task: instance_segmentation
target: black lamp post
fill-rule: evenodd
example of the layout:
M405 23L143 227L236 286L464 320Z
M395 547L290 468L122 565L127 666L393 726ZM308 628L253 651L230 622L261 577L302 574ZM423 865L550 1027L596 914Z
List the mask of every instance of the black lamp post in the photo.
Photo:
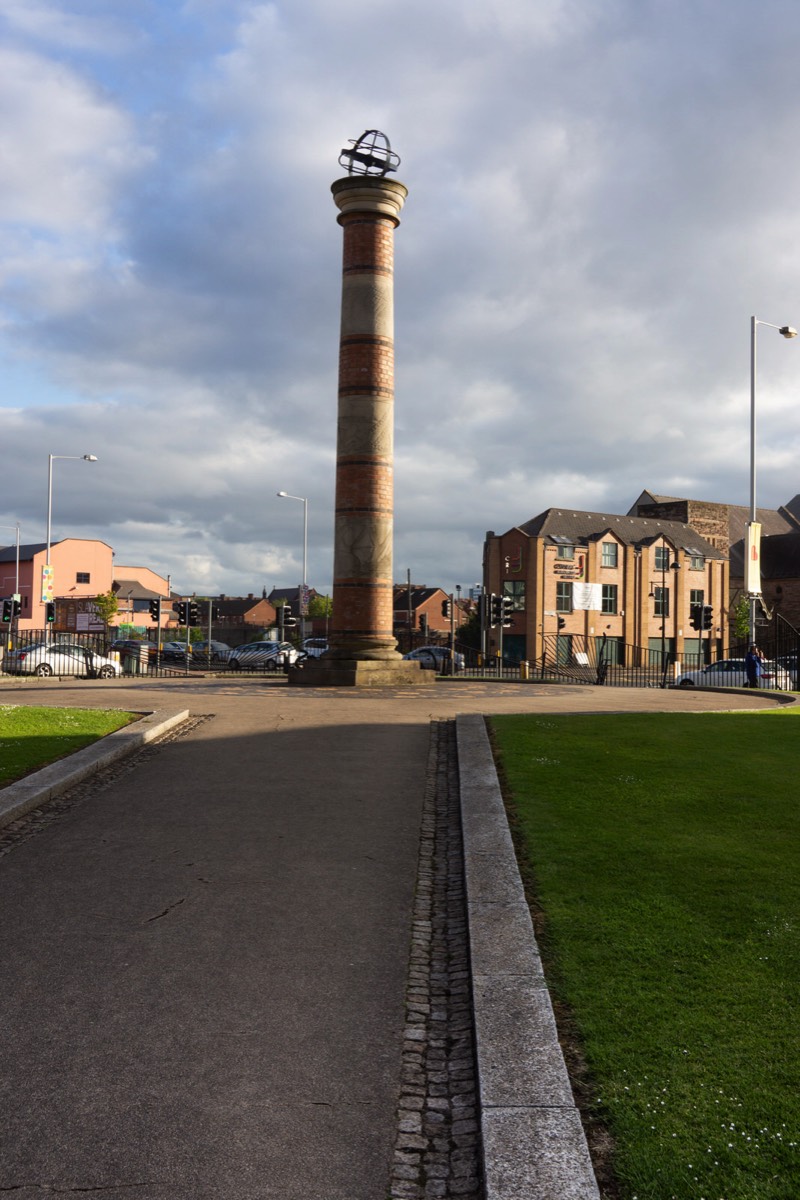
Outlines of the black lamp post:
M662 578L661 591L661 636L662 688L666 687L667 662L666 647L666 629L667 601L668 593L666 587L666 575L668 569L675 572L674 578L677 586L677 573L681 568L677 558L670 562L669 548L663 546L661 574Z

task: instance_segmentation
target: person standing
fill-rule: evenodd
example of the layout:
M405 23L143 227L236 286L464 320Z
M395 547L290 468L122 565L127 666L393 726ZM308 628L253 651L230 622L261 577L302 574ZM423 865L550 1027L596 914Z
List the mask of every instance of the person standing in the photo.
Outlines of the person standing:
M754 642L750 646L745 659L745 669L747 677L747 686L751 688L760 688L760 678L762 673L763 655Z

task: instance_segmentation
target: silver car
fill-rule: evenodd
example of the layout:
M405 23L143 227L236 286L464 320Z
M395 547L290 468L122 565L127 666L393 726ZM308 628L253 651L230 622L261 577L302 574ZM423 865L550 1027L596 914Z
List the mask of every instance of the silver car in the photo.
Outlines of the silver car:
M277 671L297 661L298 650L288 642L260 641L240 646L231 651L228 661L228 668L235 670L258 670Z
M118 676L123 672L119 662L96 653L89 647L82 644L64 641L31 645L6 653L3 660L3 671L9 674L28 674L42 677L51 676L68 676L109 678Z
M451 657L450 648L445 646L430 645L416 648L403 656L405 660L419 661L422 669L434 670L440 673L449 673ZM463 671L465 667L465 659L463 654L455 652L453 659L454 673Z
M745 660L743 658L721 660L702 669L686 672L679 676L677 683L680 687L699 686L721 687L719 686L744 687L748 685ZM792 682L788 671L772 662L763 660L759 687L766 689L792 690Z

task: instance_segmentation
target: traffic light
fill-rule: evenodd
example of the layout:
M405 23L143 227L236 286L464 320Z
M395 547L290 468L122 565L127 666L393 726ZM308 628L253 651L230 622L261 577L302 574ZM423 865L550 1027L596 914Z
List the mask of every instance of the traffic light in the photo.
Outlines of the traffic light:
M284 610L284 621L283 619L284 628L294 628L297 624L297 619L292 613L291 606L287 604L283 606Z
M149 612L152 619L160 626L161 622L161 598L149 600Z
M490 599L490 627L494 628L498 625L504 626L505 622L504 611L504 601L503 597L499 595L491 594Z
M690 624L692 628L699 631L703 628L703 621L704 605L697 603L690 605Z
M709 605L704 605L702 613L702 628L705 630L711 630L713 626L713 608Z
M565 618L560 615L557 619L557 625L559 631L564 628L566 624Z
M14 602L11 598L2 600L2 623L9 623L12 621L14 608Z
M442 614L443 618L450 619L452 614L452 605L450 600L448 598L442 602L441 609Z
M510 628L512 623L512 598L507 595L503 595L501 602L501 623L503 628Z
M419 628L423 634L427 635L428 631L428 615L425 613L421 613L419 616Z
M196 627L200 625L200 616L199 603L192 601L187 603L187 617L186 624L192 627Z
M20 599L12 599L13 608L12 613L12 617L16 619L20 616L21 610L21 603Z
M179 624L185 626L189 624L189 603L181 601L173 603L173 610L175 611L177 618Z
M52 623L55 621L56 613L56 606L54 601L45 602L45 619L47 623Z

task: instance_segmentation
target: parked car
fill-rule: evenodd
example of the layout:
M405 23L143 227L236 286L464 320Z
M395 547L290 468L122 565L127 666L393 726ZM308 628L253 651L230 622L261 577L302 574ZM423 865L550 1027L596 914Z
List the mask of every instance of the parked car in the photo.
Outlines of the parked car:
M328 640L325 638L306 638L303 643L303 650L308 658L317 658L323 655L328 649Z
M39 676L68 676L109 678L118 676L123 672L120 663L97 653L83 644L68 642L52 642L32 645L5 653L2 670L10 674L29 674Z
M161 655L161 660L165 662L184 662L186 655L186 642L168 641L163 644Z
M779 656L776 660L777 664L788 672L791 680L791 684L793 689L797 688L798 682L798 654L789 654L791 655Z
M118 652L122 655L126 651L133 651L137 652L142 648L146 648L150 654L155 654L158 648L154 643L141 639L116 639L109 645L109 650Z
M428 669L435 670L440 673L449 673L451 654L449 647L430 645L416 648L403 656L405 660L416 661L420 662L422 669ZM463 654L455 652L453 662L455 672L462 672L465 668L465 659Z
M270 671L276 671L296 662L299 656L296 648L288 642L260 641L240 646L231 651L228 661L228 668L235 670L247 670L262 669Z
M726 659L709 665L702 669L686 672L679 676L677 683L680 687L699 686L715 686L746 687L748 682L745 666L745 659ZM765 660L762 664L760 687L767 689L791 690L792 682L788 671L773 662Z
M218 664L227 662L231 653L231 647L223 642L214 640L210 642L204 641L191 644L191 658L193 663L204 664Z

